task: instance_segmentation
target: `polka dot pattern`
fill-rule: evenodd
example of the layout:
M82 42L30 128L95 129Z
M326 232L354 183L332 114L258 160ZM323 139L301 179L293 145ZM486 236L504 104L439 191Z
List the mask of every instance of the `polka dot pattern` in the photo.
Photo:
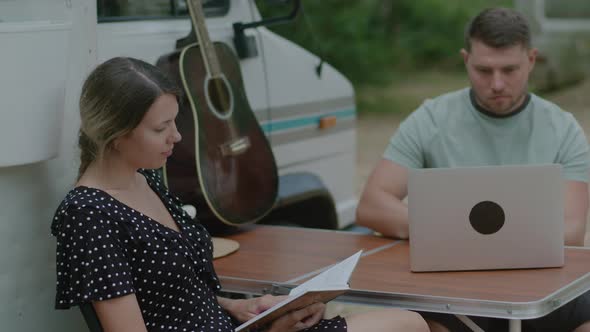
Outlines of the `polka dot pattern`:
M101 190L82 186L72 189L57 209L52 225L52 233L57 239L56 259L57 263L56 309L67 309L84 303L109 299L133 293L136 295L148 331L233 331L235 326L228 314L220 307L215 294L220 290L220 284L212 263L212 245L210 236L203 226L192 221L182 208L181 202L167 191L157 170L140 170L153 190L161 199L181 231L177 232L127 206ZM307 330L346 331L346 324L343 318L338 317L331 320L324 320Z

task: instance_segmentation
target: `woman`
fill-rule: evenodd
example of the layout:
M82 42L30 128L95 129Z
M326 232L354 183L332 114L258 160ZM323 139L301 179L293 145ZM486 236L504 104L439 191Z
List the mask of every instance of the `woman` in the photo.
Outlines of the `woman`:
M180 91L155 67L142 61L129 58L114 58L97 67L90 75L83 86L80 102L81 126L79 140L81 159L78 181L58 208L52 226L52 233L57 239L57 287L56 308L65 309L84 303L92 304L105 331L232 331L236 326L281 301L282 297L267 296L243 300L234 300L215 296L220 287L212 262L212 247L209 234L201 225L194 223L181 207L181 202L167 191L155 169L162 167L181 138L175 126ZM396 310L386 310L323 321L324 304L315 304L286 315L275 321L267 331L297 331L309 328L325 331L426 331L427 325L418 314Z

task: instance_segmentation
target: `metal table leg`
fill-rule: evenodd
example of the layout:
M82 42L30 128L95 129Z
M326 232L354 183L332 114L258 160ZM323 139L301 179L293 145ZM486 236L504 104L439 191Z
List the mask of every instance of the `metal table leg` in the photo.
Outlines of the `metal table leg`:
M510 320L509 321L509 331L512 332L521 332L521 320L517 319L512 319Z
M464 315L456 315L457 318L462 322L469 328L473 331L476 332L486 332L478 326L475 322L468 317Z

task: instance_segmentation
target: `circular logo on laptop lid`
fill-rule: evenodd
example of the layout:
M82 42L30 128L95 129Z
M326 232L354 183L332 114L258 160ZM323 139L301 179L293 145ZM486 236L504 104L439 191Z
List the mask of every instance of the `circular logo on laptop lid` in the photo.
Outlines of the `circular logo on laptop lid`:
M478 232L485 235L496 233L503 227L505 220L505 213L500 205L491 201L483 201L476 204L471 210L469 217L471 226Z

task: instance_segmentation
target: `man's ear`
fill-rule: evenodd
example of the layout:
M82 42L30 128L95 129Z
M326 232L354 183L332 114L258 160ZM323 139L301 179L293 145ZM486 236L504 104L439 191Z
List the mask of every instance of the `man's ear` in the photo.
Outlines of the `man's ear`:
M460 53L463 59L465 65L467 65L468 60L469 56L469 52L465 49L463 47L460 51Z
M530 71L532 71L536 62L536 60L538 53L538 49L536 48L531 48L528 52L527 54L530 65Z

